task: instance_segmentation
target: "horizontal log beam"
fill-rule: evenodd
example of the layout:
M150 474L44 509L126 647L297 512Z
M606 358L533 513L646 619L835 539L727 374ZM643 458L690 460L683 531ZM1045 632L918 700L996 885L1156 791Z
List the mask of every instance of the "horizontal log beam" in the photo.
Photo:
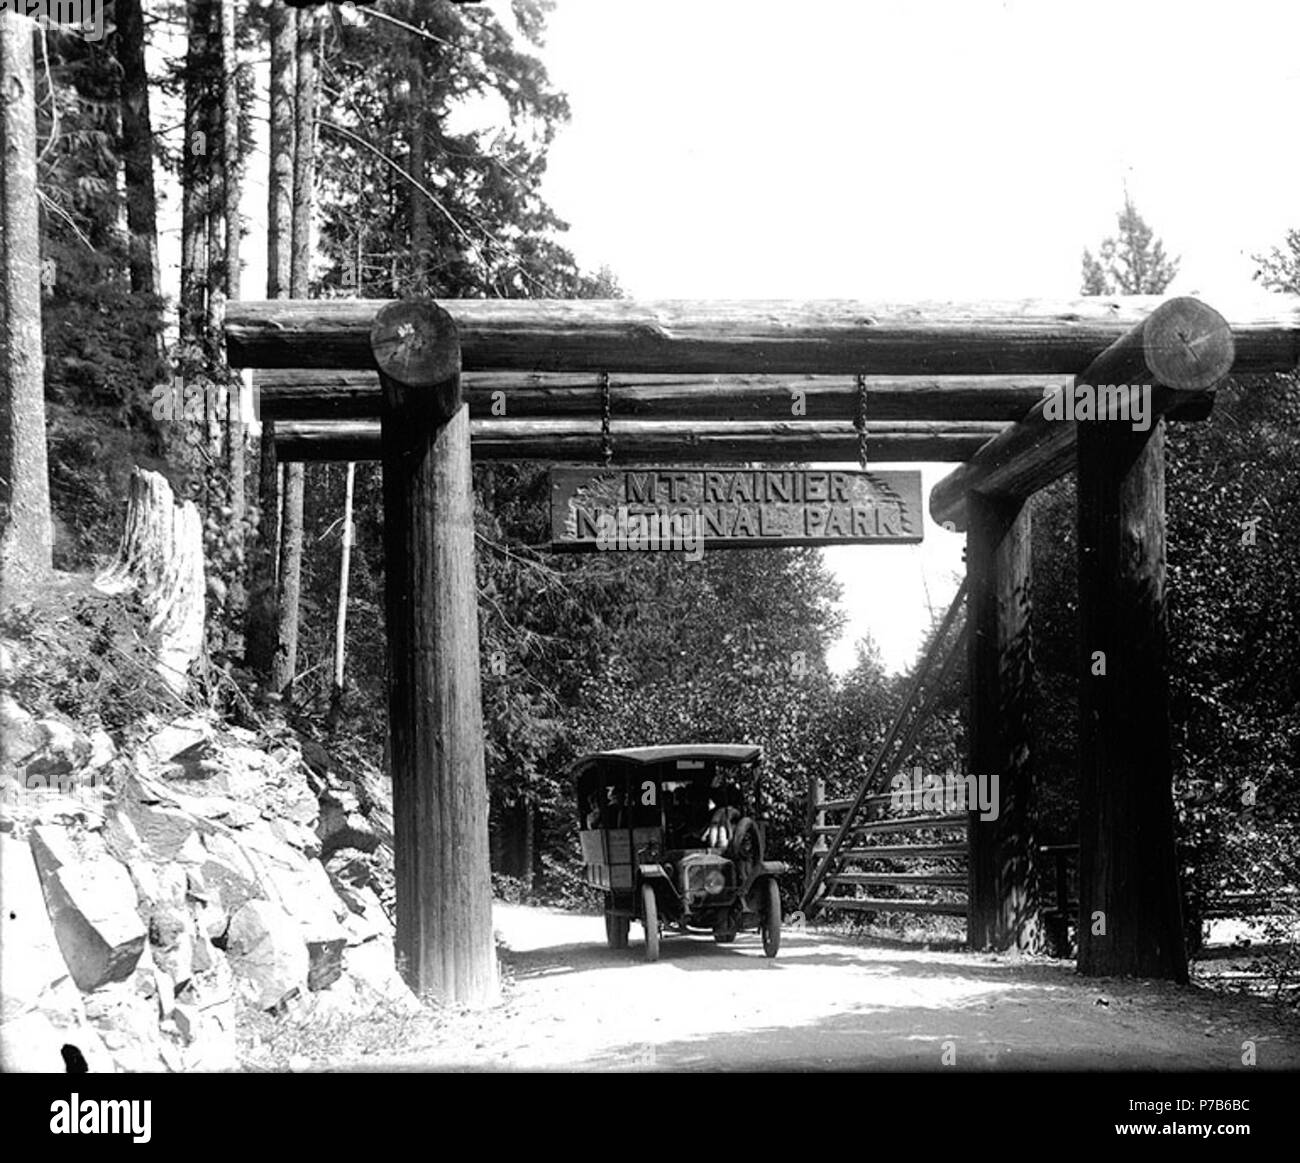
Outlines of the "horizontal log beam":
M781 422L614 421L611 426L613 463L730 463L750 461L799 461L856 462L858 445L856 431L850 422ZM471 450L475 460L602 462L601 426L597 420L471 420ZM868 452L873 462L964 461L1003 426L989 422L939 423L868 423ZM380 458L378 421L276 422L276 456L283 461L367 460Z
M1109 385L1150 388L1147 422L1154 427L1161 417L1187 399L1220 383L1234 367L1235 335L1219 313L1194 298L1169 299L1104 351L1074 380L1074 387ZM1074 468L1076 449L1076 421L1053 417L1042 400L1022 420L1006 428L971 459L938 482L931 491L930 512L935 522L961 531L967 528L967 496L972 492L1019 502ZM1129 426L1128 420L1112 419L1090 422Z
M654 376L617 373L609 376L611 414L614 418L764 420L853 420L858 412L858 389L856 376ZM873 421L924 420L1015 421L1042 399L1045 387L1065 382L1061 376L867 377L866 415ZM369 419L379 416L380 389L374 372L306 369L259 369L253 377L255 406L260 419L278 421ZM462 375L462 386L473 418L592 418L601 415L602 391L598 376L591 373L478 372ZM1203 420L1213 407L1209 395L1191 400L1179 419ZM796 418L791 409L797 405L803 410Z
M876 821L855 825L848 830L852 833L883 833L913 831L933 829L967 828L969 824L968 813L953 813L946 815L907 817ZM819 826L811 830L816 835L832 835L841 830L839 826Z
M966 915L967 905L963 902L945 902L907 898L876 899L868 898L847 898L825 897L816 903L819 910L836 910L922 914L937 914L959 916Z
M798 301L440 300L459 326L464 370L698 373L933 375L1077 373L1160 303L1155 296L976 303L879 303L844 300ZM271 368L371 369L370 326L383 300L239 301L227 304L225 334L231 365ZM1300 364L1300 296L1266 295L1254 299L1231 317L1238 344L1238 372L1288 370Z
M931 844L873 845L861 848L842 848L839 853L844 863L889 859L905 859L922 858L931 859L964 858L968 855L969 845L965 841L957 843Z

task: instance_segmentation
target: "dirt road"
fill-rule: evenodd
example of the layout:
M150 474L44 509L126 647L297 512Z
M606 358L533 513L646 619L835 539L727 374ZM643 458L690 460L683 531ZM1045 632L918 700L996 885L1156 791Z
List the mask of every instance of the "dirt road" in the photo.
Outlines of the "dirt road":
M1257 1070L1300 1069L1300 1022L1263 1003L1158 983L1079 979L1072 963L867 944L816 931L786 932L778 959L764 958L756 935L742 935L733 946L718 946L708 937L667 936L659 963L645 964L637 925L627 951L606 949L602 918L498 904L495 917L506 973L505 1002L485 1015L461 1015L441 1025L437 1044L408 1059L383 1061L382 1069L577 1070L941 1070L1243 1070L1243 1043L1253 1043Z

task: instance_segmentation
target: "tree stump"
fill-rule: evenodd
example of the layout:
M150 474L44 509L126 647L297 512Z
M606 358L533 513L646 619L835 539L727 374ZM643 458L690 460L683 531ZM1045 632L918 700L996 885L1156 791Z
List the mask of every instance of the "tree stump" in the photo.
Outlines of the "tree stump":
M167 480L160 474L135 467L130 481L125 529L116 559L95 578L95 588L106 594L138 593L149 618L149 630L156 655L155 669L172 690L179 694L186 689L188 668L201 654L204 636L205 590L201 518L193 501L177 503Z

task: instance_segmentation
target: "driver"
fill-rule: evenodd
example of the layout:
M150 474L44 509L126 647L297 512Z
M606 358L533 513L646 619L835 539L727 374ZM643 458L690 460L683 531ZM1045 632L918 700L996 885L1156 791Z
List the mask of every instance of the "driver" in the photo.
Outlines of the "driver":
M736 807L716 807L711 814L708 825L701 836L710 848L723 849L727 847L741 818L741 812Z

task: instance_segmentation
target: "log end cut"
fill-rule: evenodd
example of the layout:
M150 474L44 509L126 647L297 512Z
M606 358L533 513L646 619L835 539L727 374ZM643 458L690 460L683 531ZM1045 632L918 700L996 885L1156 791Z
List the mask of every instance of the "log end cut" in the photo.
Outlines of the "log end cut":
M433 404L440 415L448 418L461 404L460 382L461 358L458 328L452 316L430 299L409 299L386 304L376 315L371 331L371 345L375 361L385 384L418 392L434 392Z

